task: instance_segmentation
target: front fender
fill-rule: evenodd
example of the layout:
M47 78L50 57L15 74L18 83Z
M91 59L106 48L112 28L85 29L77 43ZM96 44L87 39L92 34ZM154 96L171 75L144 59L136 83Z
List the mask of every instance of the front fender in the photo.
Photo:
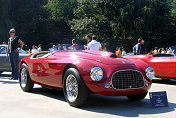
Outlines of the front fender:
M142 70L144 70L149 67L150 67L150 65L143 61L138 59L128 59L136 65L136 67L137 67Z
M74 63L79 71L81 76L85 82L85 83L88 82L92 81L90 77L90 73L92 68L94 67L98 67L98 65L92 61L87 60L83 59L80 59L80 60L75 63Z

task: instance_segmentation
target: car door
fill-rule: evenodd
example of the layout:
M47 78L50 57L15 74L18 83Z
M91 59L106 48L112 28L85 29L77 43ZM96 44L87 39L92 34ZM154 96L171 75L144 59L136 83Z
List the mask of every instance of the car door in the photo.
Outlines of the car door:
M44 58L41 58L31 59L29 64L28 62L28 64L30 75L33 81L35 81L45 85L55 87L59 87L60 89L62 82L62 74L64 66L65 65L57 63L55 56L52 55Z
M0 70L3 71L11 71L10 62L10 58L7 59L6 57L7 53L6 55L7 51L7 46L3 45L5 46L1 45L0 48Z
M166 77L171 77L176 78L176 57L153 57L151 60L150 65L154 68L155 72L156 77L157 76Z

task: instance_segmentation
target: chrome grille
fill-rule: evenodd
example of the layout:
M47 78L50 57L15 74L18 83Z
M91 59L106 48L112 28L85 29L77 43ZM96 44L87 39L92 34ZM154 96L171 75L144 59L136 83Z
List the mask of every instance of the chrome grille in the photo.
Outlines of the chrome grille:
M142 73L138 71L132 70L122 70L124 71L119 71L114 73L112 77L112 87L115 89L131 89L140 88L144 86L144 81Z

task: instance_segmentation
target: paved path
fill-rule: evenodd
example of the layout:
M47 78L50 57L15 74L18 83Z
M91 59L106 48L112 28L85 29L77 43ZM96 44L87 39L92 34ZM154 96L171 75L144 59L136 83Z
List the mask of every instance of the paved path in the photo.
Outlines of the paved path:
M75 108L68 105L64 98L62 91L55 91L42 89L40 86L36 85L33 92L29 93L23 92L20 87L18 81L10 80L10 73L3 73L0 77L0 118L114 118L125 117L156 118L176 118L176 81L163 82L162 80L154 80L153 85L149 92L163 91L167 91L167 95L169 103L169 107L157 108L152 108L150 104L149 95L143 100L139 102L131 102L126 99L126 97L106 97L99 95L93 94L89 96L86 106L79 108Z

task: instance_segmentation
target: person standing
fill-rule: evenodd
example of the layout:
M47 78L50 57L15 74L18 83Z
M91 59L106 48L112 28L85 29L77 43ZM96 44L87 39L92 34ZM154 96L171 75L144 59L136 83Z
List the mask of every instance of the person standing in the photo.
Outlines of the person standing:
M95 35L92 37L92 41L88 44L88 50L98 51L102 51L102 48L101 43L96 40L97 39Z
M141 42L141 39L139 37L138 42L133 48L133 54L136 55L137 55L138 46Z
M8 54L10 58L11 67L12 71L12 78L9 80L18 80L18 75L19 71L18 71L19 55L19 51L23 48L24 44L18 36L15 36L15 32L16 33L14 28L12 28L12 30L11 28L9 32L10 36L10 37L8 41L7 56L7 60L8 58Z
M145 50L146 52L144 44L144 40L143 40L139 38L138 40L138 44L136 48L137 55L144 54L145 54Z
M7 43L5 41L1 44L3 45L7 45Z
M57 50L59 51L63 50L61 48L61 44L58 43Z
M121 56L125 56L126 54L126 52L123 47L121 50Z
M38 52L42 52L42 45L40 43L38 46Z
M31 51L32 54L37 53L38 53L38 48L37 50L35 45L33 45Z
M31 53L31 51L27 45L26 47L26 51L27 53Z
M84 47L87 51L88 48L88 45L92 40L90 35L87 35L85 38L87 42L87 45L84 45Z
M115 52L116 56L121 56L119 57L123 56L121 54L121 48L117 47Z
M88 45L92 40L90 35L89 35L86 36L87 44Z
M170 50L167 46L166 50L166 54L171 54L170 51Z
M133 48L133 54L136 55L136 48L138 44L136 44Z
M79 46L76 42L76 39L72 39L72 44L73 50L79 50Z
M164 48L161 48L161 54L166 54L166 50L165 52Z
M155 51L154 49L153 54L158 54L158 47L155 47Z

